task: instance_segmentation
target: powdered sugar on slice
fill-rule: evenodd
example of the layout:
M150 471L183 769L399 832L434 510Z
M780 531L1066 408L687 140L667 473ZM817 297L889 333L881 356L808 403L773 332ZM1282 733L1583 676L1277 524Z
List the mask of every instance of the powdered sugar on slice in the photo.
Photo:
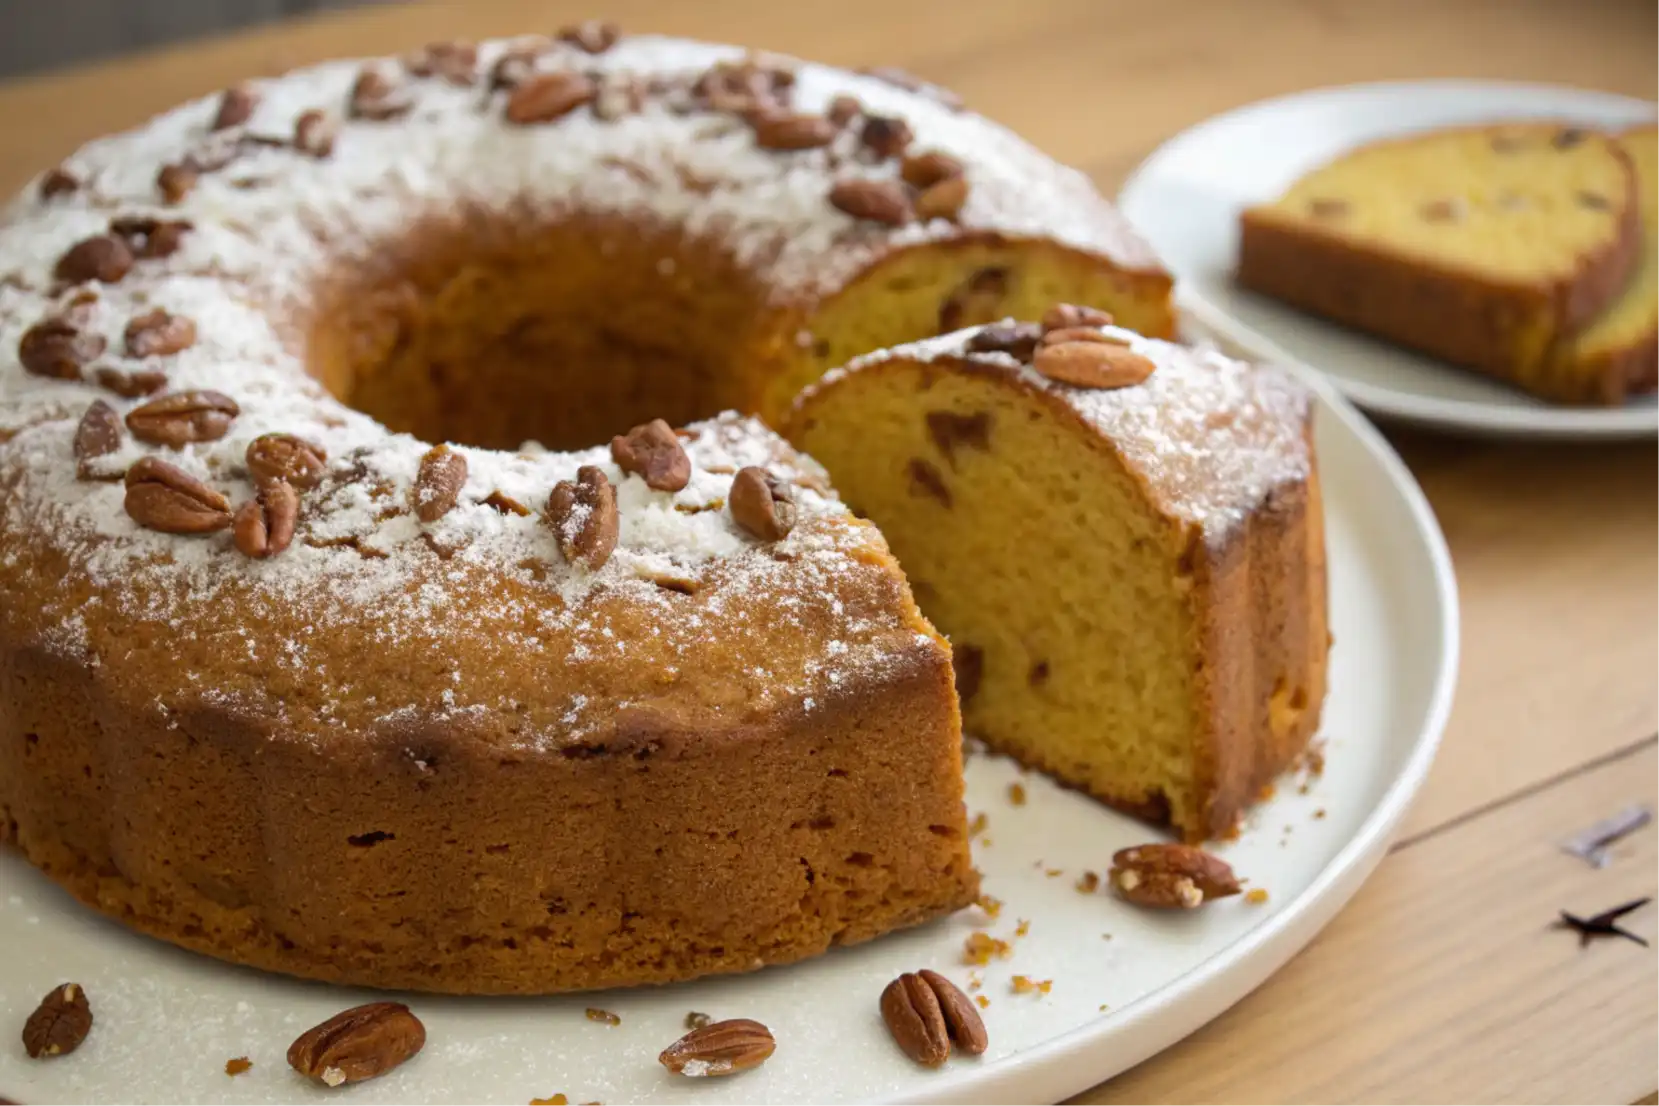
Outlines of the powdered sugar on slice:
M1110 325L1100 331L1154 362L1157 368L1143 384L1115 389L1080 388L1054 381L1007 353L971 351L968 343L981 328L973 328L871 354L825 375L815 388L830 387L845 374L892 361L943 362L962 359L1005 370L1026 385L1061 398L1102 433L1141 476L1166 512L1200 526L1209 542L1219 542L1275 489L1306 480L1312 467L1306 424L1312 398L1306 388L1282 369L1239 362L1213 350L1199 350L1147 337Z

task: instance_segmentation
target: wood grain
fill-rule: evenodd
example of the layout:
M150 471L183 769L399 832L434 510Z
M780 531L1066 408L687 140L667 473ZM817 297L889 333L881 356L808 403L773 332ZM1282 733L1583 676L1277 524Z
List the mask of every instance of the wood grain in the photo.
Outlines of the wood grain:
M1462 592L1464 652L1459 693L1441 758L1399 844L1350 909L1282 973L1210 1027L1080 1101L1635 1101L1654 1092L1655 957L1635 946L1599 944L1584 951L1546 924L1560 906L1591 911L1654 890L1655 836L1651 828L1625 846L1615 867L1597 872L1555 851L1556 839L1635 799L1655 799L1659 494L1653 443L1608 447L1447 440L1394 430L1391 435L1424 487L1447 533ZM769 0L616 0L604 9L625 26L734 41L850 64L896 63L943 83L1110 189L1163 138L1207 116L1262 97L1353 80L1462 76L1563 82L1652 97L1659 18L1649 0L1252 0L1034 0L1024 6L986 0L843 0L833 5L778 4ZM329 56L397 51L433 39L551 28L593 14L587 0L476 0L375 8L321 17L105 66L0 86L0 192L92 137L239 78ZM1652 937L1652 910L1631 922Z

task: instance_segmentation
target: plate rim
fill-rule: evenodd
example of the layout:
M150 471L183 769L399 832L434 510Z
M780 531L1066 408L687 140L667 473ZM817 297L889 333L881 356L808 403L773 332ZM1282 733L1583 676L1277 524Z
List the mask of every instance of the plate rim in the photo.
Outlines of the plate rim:
M1415 534L1433 569L1432 591L1438 611L1440 659L1420 729L1402 767L1372 811L1311 882L1291 903L1222 951L1098 1023L1078 1027L981 1071L967 1071L884 1101L906 1104L1059 1100L1093 1088L1194 1034L1268 979L1305 946L1342 910L1386 853L1399 826L1426 781L1443 738L1455 694L1461 650L1461 620L1455 572L1446 540L1425 493L1393 446L1323 374L1307 374L1318 404L1348 432L1399 494L1415 526ZM1107 1064L1090 1066L1090 1054L1110 1042L1114 1047ZM1195 1024L1172 1016L1184 1010L1210 1007Z
M1176 274L1175 299L1181 308L1252 356L1297 367L1305 376L1319 376L1356 405L1375 414L1421 426L1491 436L1512 436L1556 440L1626 441L1659 438L1659 406L1581 407L1555 406L1511 406L1463 399L1429 397L1413 391L1400 391L1329 374L1210 300L1190 281ZM1263 98L1208 116L1166 138L1131 170L1117 191L1115 201L1128 215L1135 191L1175 145L1191 141L1209 129L1306 101L1355 98L1384 93L1523 93L1598 101L1604 110L1644 111L1659 118L1659 103L1609 91L1558 83L1476 78L1435 78L1415 80L1387 80L1322 86ZM1556 109L1562 114L1588 113L1599 109L1581 106Z

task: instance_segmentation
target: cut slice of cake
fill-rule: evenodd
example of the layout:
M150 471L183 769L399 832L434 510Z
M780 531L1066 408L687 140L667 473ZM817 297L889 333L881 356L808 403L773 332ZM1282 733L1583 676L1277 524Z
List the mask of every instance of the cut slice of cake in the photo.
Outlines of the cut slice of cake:
M1306 390L1284 374L1091 323L1087 312L1055 309L1046 324L993 324L870 355L829 376L799 397L786 433L829 468L849 505L879 523L925 610L952 641L967 733L1111 804L1172 825L1191 842L1227 834L1267 783L1302 752L1316 729L1325 692L1328 645L1323 521Z
M1615 138L1565 124L1528 122L1442 130L1366 145L1306 174L1277 201L1248 209L1242 216L1237 279L1241 285L1318 315L1507 381L1556 402L1603 402L1613 399L1605 382L1553 371L1554 352L1618 298L1637 262L1641 244L1639 204L1630 160Z
M1659 210L1659 128L1651 124L1625 132L1618 140L1636 169L1642 221L1642 246L1637 266L1619 298L1562 347L1551 363L1551 372L1562 379L1558 389L1575 391L1614 405L1627 396L1652 392L1659 383Z

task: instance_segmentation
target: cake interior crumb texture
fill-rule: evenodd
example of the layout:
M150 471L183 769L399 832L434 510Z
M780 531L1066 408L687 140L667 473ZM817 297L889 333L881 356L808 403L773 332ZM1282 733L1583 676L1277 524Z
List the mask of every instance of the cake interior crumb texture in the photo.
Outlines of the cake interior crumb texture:
M1300 752L1317 727L1326 679L1324 536L1306 393L1287 376L1112 329L1110 333L1159 365L1144 385L1111 390L1078 389L1050 381L1006 355L973 353L970 331L871 355L808 391L788 427L792 438L831 468L848 503L879 523L905 567L920 603L954 644L967 729L995 748L1128 811L1172 825L1194 842L1232 832L1243 809Z

